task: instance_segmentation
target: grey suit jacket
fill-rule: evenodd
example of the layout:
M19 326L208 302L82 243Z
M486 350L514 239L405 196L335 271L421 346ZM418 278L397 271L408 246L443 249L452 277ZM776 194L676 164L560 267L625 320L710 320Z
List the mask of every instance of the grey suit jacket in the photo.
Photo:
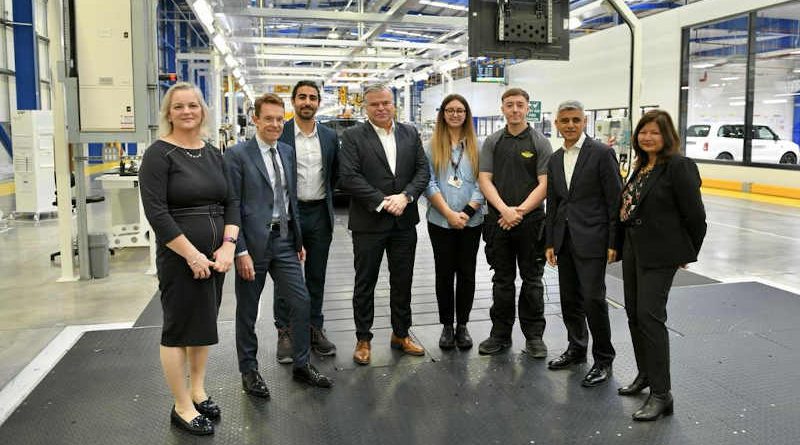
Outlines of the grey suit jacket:
M340 161L340 188L351 195L349 214L349 228L354 231L371 232L388 231L395 227L402 229L411 228L419 222L417 200L428 184L430 176L427 158L417 131L413 126L396 122L395 137L397 150L395 170L393 174L388 163L383 147L377 134L369 121L346 130L342 136L342 143L339 157ZM386 196L404 192L412 197L414 201L407 205L402 215L394 216L385 211L375 212L376 208Z
M335 223L333 201L333 191L338 180L338 160L339 140L335 131L322 124L317 123L317 131L322 152L324 181L325 182L326 202L332 229ZM294 118L285 124L283 132L278 141L284 142L295 148L295 131Z
M236 250L237 254L246 250L256 263L263 259L270 239L269 228L272 219L274 200L274 192L270 183L267 170L255 137L247 141L236 145L225 152L225 162L228 173L230 198L234 206L238 206L241 216L241 226ZM285 173L288 190L290 223L295 232L295 247L298 252L302 249L302 241L299 218L296 188L297 184L294 149L289 145L279 141L277 148Z

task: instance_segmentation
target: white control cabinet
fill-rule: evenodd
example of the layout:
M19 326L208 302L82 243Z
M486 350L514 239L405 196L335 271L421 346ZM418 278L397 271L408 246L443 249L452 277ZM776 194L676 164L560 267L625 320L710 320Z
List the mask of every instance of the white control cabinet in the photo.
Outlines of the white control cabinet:
M16 214L32 214L37 221L40 214L55 211L53 204L55 196L53 120L51 111L31 110L23 110L12 114L11 122L16 203Z
M134 116L133 62L131 8L130 0L74 0L75 24L78 77L80 123L81 131L88 132L106 132L135 131Z

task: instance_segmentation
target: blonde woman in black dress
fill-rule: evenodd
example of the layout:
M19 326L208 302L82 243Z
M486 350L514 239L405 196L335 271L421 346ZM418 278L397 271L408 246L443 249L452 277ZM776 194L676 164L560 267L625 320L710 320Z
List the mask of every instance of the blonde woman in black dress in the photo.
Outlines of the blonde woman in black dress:
M198 88L190 83L180 82L170 88L163 99L160 115L160 138L145 151L139 176L143 208L156 237L158 278L164 316L160 352L161 361L167 383L174 397L171 419L173 424L195 435L213 434L214 427L211 421L220 417L220 409L207 395L204 384L209 346L218 342L216 323L224 276L232 265L240 217L237 209L230 205L222 154L214 147L204 142L207 107ZM189 366L189 385L186 384L186 362Z

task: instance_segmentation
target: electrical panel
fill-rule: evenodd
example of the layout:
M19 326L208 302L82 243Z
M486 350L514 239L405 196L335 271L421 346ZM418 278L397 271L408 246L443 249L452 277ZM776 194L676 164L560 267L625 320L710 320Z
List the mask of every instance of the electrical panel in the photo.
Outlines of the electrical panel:
M106 132L135 131L134 116L134 98L131 5L131 0L74 0L74 23L78 81L78 91L80 122L80 130L87 132Z
M16 203L16 213L31 214L38 220L39 214L54 211L53 203L55 196L54 156L54 130L52 112L39 110L21 110L13 114L11 120L12 137Z

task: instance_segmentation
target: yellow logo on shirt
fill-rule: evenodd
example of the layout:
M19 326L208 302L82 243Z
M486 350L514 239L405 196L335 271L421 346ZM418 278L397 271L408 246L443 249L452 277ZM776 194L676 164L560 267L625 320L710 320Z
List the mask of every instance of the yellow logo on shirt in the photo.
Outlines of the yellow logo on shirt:
M534 153L530 151L526 150L525 150L521 152L521 156L527 159L528 159L534 156Z

